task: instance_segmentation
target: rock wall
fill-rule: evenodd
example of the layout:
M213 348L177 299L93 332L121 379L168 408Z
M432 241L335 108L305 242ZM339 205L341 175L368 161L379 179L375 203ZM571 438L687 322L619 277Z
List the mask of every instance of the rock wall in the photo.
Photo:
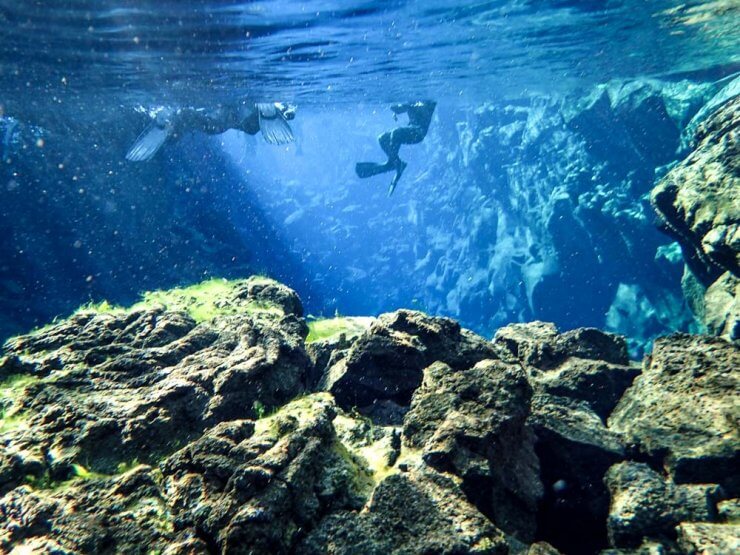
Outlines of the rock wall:
M687 264L683 282L684 292L697 316L711 333L740 340L740 112L739 79L727 86L728 91L722 91L709 104L714 110L707 110L697 116L688 135L690 154L662 179L652 191L651 200L656 211L659 215L663 230L680 243Z
M625 338L586 327L561 334L554 325L540 322L504 327L489 342L449 320L403 309L368 321L305 321L299 296L278 282L257 277L233 282L214 280L195 287L151 294L132 308L88 307L70 318L4 344L0 365L0 551L14 553L311 554L480 554L633 553L635 549L682 554L735 552L740 546L738 511L740 348L723 338L681 335L660 338L642 368L629 361Z

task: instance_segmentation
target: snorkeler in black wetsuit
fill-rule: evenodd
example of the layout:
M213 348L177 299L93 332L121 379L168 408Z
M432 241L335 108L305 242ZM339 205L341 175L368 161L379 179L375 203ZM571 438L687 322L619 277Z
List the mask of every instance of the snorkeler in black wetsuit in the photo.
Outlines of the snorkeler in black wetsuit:
M436 102L427 100L413 103L397 104L390 106L396 120L398 114L407 113L409 120L408 125L382 134L379 138L379 144L388 157L388 161L383 164L367 162L356 163L356 172L359 178L365 178L395 170L396 172L389 189L389 197L393 192L407 164L399 158L399 149L402 144L418 144L425 138L436 106Z
M211 110L191 108L162 108L153 116L154 122L139 136L126 155L127 160L136 162L150 160L170 137L178 137L187 132L198 131L212 135L220 134L232 128L253 135L261 131L266 141L271 144L284 144L294 141L293 132L287 122L295 117L295 106L278 103L258 103L243 101L234 106L220 106Z

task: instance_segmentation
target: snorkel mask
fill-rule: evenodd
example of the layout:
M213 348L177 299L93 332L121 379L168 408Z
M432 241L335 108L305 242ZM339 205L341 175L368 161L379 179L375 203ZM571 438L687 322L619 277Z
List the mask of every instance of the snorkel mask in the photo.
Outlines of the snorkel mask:
M290 120L294 119L297 111L297 106L291 103L274 102L275 108L279 111L286 120Z

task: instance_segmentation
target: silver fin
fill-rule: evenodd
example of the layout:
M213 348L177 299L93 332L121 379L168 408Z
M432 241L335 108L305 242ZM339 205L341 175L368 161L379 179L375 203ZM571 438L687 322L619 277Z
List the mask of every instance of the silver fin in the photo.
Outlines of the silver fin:
M268 143L278 145L293 142L294 138L292 130L282 114L273 103L257 103L257 107L259 114L260 129L264 138Z
M142 132L126 154L126 159L133 162L148 161L155 155L165 142L169 136L169 128L159 126L154 122L143 132Z

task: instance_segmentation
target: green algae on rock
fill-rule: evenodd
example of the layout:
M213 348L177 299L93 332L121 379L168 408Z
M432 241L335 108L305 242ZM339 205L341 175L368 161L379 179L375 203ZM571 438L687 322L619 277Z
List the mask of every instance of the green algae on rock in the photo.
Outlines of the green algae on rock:
M287 294L284 288L272 280L260 276L256 276L245 280L230 280L215 278L193 285L165 290L152 291L143 293L141 300L129 308L111 305L106 301L84 305L75 313L122 313L156 307L162 307L170 311L184 311L198 323L210 320L216 317L243 313L254 314L278 314L293 313L299 316L303 314L298 299Z
M306 339L307 343L328 339L343 334L351 336L359 334L363 332L371 325L373 318L365 317L335 317L333 318L308 320L309 334Z

